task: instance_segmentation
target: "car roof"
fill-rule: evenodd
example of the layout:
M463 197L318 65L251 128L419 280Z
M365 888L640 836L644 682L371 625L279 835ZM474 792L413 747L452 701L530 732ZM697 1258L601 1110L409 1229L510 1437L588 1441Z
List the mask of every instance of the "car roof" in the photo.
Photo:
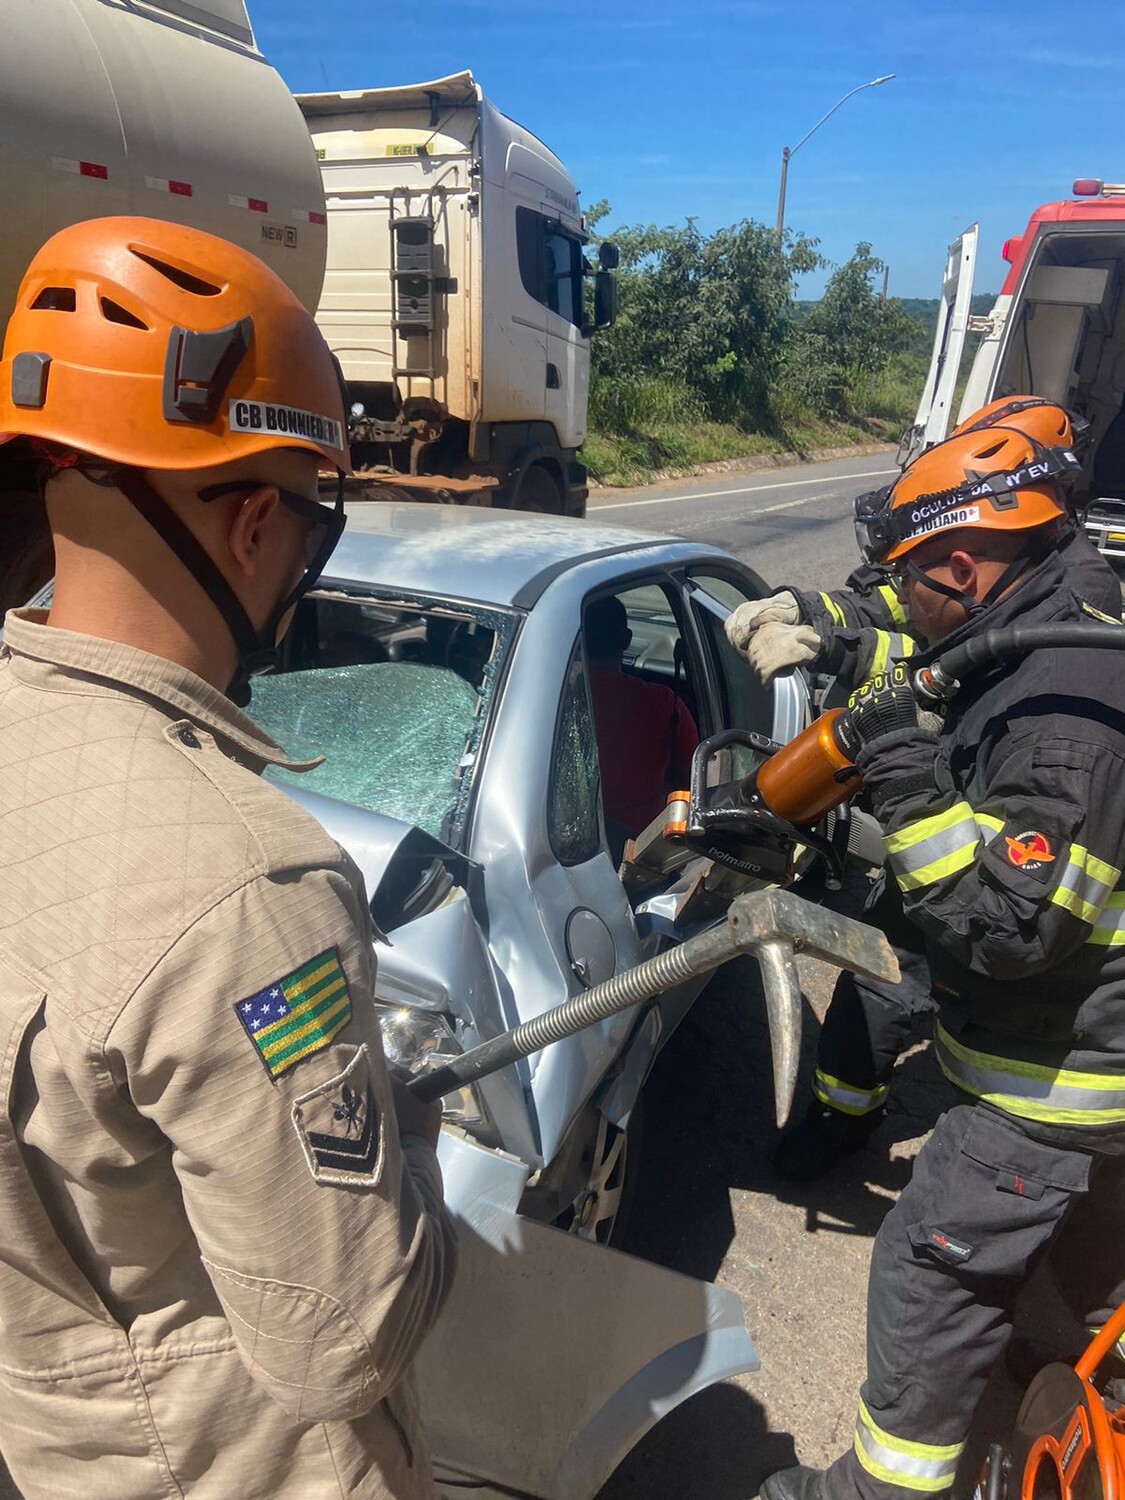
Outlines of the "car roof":
M600 558L637 556L638 564L658 561L668 564L701 556L725 556L721 551L678 538L647 534L596 522L531 513L429 503L387 502L348 502L348 525L324 573L323 584L341 583L358 584L529 608L559 574Z

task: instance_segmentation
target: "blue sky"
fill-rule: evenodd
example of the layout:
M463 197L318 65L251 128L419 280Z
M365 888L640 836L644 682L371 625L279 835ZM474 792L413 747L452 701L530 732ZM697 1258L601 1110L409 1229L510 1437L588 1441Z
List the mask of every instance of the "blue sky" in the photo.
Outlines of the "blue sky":
M434 78L469 67L499 108L538 134L568 164L587 204L607 197L613 223L679 223L692 214L706 231L745 217L775 222L781 149L796 142L847 89L884 73L896 73L895 81L852 97L796 154L790 166L786 223L820 239L822 253L839 262L864 238L889 265L892 295L935 296L948 242L975 218L983 228L976 289L994 292L1002 280L1001 243L1021 229L1034 205L1067 196L1076 175L1125 180L1122 123L1125 15L1118 0L926 3L916 0L615 0L602 6L554 0L425 0L406 5L360 0L248 0L260 46L294 91L380 86ZM824 278L813 278L802 291L816 296Z

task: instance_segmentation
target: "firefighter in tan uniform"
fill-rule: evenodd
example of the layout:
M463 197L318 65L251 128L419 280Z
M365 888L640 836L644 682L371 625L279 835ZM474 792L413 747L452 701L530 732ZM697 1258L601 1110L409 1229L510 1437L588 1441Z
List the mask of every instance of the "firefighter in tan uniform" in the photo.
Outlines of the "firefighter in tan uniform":
M410 1378L411 1361L442 1306L456 1258L435 1152L439 1116L387 1076L374 1009L372 929L358 871L319 826L259 774L285 757L240 710L249 673L269 665L298 598L318 577L343 526L343 509L318 503L318 470L346 463L341 395L331 357L307 312L255 257L201 232L141 219L103 219L62 231L39 252L22 285L0 365L0 440L38 456L57 559L51 612L8 614L0 676L0 1306L0 1447L27 1500L252 1500L431 1496L432 1483Z

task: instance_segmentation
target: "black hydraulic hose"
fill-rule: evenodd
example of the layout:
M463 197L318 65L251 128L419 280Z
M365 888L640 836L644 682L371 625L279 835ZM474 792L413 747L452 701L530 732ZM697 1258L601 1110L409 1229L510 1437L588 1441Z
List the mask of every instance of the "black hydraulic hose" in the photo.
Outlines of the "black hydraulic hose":
M947 700L953 696L960 682L969 671L1011 655L1044 648L1125 648L1125 626L1112 623L1063 622L1049 625L1026 625L985 631L942 654L915 675L915 685L920 696L931 701Z

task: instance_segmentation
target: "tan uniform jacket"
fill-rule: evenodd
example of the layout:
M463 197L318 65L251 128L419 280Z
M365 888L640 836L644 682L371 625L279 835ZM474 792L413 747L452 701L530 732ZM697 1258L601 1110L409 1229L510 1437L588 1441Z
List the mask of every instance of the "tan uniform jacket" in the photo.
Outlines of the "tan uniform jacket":
M374 958L360 877L346 855L302 810L257 773L283 757L243 714L193 674L140 651L50 628L29 613L9 614L0 672L0 1216L0 1446L28 1500L140 1500L189 1495L195 1500L335 1500L339 1497L421 1498L433 1493L408 1369L439 1309L456 1261L435 1155L417 1136L397 1137L373 1002Z

